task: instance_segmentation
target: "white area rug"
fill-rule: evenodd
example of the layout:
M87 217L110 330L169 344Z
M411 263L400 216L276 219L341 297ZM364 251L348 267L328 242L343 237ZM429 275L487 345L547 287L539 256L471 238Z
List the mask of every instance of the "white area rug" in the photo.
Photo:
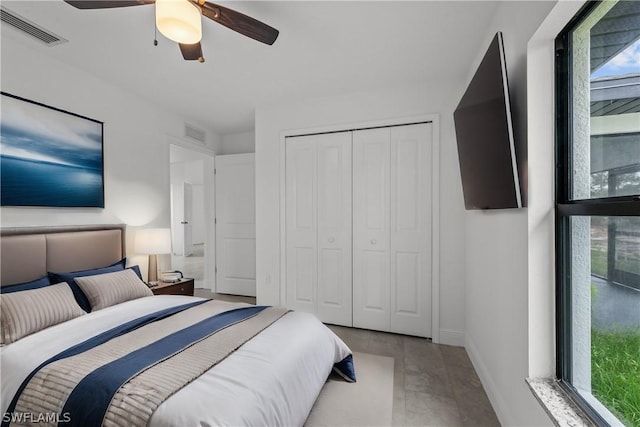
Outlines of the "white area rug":
M305 424L306 427L327 426L391 426L392 418L394 374L394 358L354 352L354 358L357 383L348 383L332 374L320 393Z

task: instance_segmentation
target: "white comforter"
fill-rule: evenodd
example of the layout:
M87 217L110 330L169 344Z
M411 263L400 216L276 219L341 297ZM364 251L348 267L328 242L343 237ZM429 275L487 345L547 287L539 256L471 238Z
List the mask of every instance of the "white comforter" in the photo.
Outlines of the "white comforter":
M333 365L350 354L349 348L332 332L312 315L300 312L290 312L199 378L178 392L162 404L151 418L151 426L213 426L217 425L298 426L304 423ZM131 301L88 314L29 336L1 348L1 406L4 413L24 378L43 361L71 346L126 321L172 306L186 303L200 298L177 296L154 296Z

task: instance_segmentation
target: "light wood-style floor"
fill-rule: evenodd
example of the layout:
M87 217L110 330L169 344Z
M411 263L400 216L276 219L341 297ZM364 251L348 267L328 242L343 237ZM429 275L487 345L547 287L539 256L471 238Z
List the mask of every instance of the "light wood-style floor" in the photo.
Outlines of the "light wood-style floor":
M353 351L393 357L395 362L394 383L393 426L488 426L501 426L464 348L435 344L426 339L381 332L328 325ZM255 298L215 294L203 289L196 289L196 296L251 303L255 303Z

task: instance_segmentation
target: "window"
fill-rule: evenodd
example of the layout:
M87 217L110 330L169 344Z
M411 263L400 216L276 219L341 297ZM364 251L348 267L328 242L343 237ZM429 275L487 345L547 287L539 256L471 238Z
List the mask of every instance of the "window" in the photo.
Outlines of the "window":
M564 387L598 424L640 426L640 1L613 1L590 2L581 10L556 39L557 191L556 197L557 311L557 375Z

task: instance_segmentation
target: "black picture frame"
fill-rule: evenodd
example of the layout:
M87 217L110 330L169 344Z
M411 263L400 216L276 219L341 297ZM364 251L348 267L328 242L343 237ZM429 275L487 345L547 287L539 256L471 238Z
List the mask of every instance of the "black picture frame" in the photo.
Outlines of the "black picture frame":
M22 207L66 207L105 208L104 188L104 126L103 122L1 91L0 142L0 205Z

